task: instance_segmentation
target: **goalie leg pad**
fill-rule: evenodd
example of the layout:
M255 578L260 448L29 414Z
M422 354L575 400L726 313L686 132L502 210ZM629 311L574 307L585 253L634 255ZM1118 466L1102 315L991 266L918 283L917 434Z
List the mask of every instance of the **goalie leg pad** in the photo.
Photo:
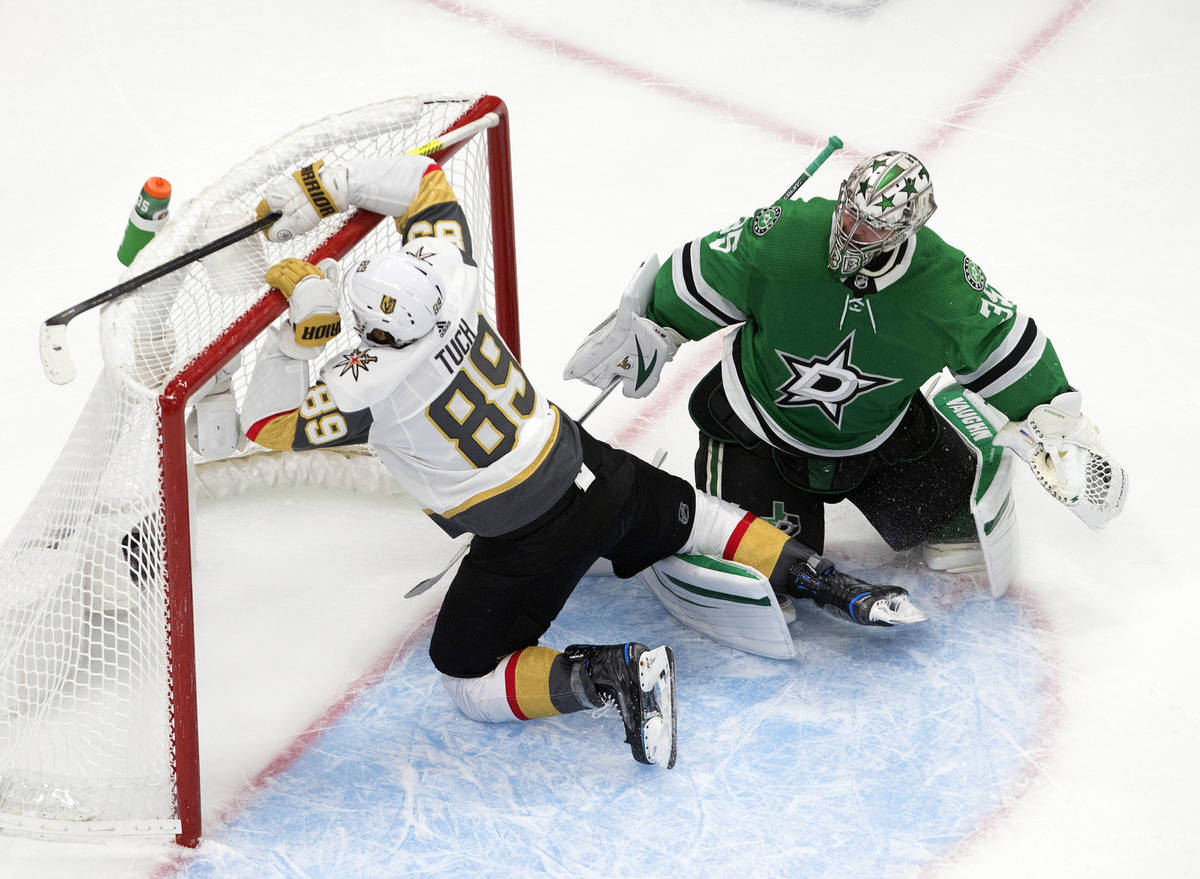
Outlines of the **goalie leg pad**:
M749 566L700 555L675 555L659 561L639 573L638 577L676 619L693 629L721 643L743 651L776 659L790 659L796 656L795 646L776 595L767 578Z
M993 443L999 428L1006 420L975 394L956 384L950 384L932 396L931 403L936 412L956 429L975 456L976 468L970 507L975 521L991 596L998 598L1006 592L1014 579L1018 558L1018 535L1015 506L1012 490L1012 478L1015 456L1007 449Z

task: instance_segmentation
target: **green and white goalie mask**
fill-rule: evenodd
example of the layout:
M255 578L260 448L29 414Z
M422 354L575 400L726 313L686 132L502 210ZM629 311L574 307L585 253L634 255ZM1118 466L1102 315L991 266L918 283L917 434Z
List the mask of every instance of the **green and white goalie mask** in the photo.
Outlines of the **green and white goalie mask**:
M828 267L844 277L856 274L879 255L893 250L922 227L936 209L930 176L924 165L908 152L888 151L866 159L853 169L841 186L832 219Z

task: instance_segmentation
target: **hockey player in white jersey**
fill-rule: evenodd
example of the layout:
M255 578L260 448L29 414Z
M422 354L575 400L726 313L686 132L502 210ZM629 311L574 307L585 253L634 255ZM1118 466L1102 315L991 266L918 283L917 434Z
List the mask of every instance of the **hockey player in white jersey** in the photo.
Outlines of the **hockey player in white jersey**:
M243 410L249 440L275 449L310 449L369 442L399 483L447 533L476 535L439 610L429 652L458 708L474 719L492 722L557 715L617 702L635 760L672 766L676 756L674 658L669 646L652 649L634 641L618 645L572 645L561 651L538 644L580 579L600 556L623 578L677 552L708 554L749 565L764 575L778 592L813 597L830 611L867 626L923 620L901 588L872 586L840 572L820 556L738 507L697 492L687 482L593 438L536 390L485 315L466 220L437 163L408 155L326 170L318 164L270 184L265 204L285 214L267 234L284 240L314 227L319 213L313 194L343 210L352 205L394 215L406 243L395 252L380 253L341 268L329 260L318 266L290 258L270 268L266 280L289 298L289 315L255 371ZM309 375L309 360L337 333L339 284L353 315L359 343L331 361L318 378Z

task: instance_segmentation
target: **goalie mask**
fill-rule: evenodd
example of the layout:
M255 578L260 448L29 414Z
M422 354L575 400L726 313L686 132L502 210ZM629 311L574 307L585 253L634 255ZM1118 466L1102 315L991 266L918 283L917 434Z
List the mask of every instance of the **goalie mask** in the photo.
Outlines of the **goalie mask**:
M936 209L930 177L924 165L910 153L889 150L860 162L842 184L833 214L830 239L828 267L843 277L855 274L879 255L893 250L922 227Z
M347 278L345 288L346 300L353 314L357 331L366 344L402 348L423 337L433 329L444 300L444 285L438 272L427 263L403 253L382 253L362 261Z

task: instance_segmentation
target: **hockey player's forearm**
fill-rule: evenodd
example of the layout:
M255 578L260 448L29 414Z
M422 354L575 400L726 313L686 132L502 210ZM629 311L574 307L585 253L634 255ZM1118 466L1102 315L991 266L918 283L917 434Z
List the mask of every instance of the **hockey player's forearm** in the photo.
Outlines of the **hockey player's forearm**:
M351 205L389 216L397 217L406 213L417 195L423 178L430 166L437 164L425 156L403 154L362 160L349 165L349 185L348 200Z
M988 403L1012 419L1021 420L1027 417L1036 406L1047 403L1058 395L1071 389L1053 346L1048 340L1040 358L1019 378L1007 387L996 393L984 397Z
M309 362L289 357L279 350L278 343L268 340L256 366L247 391L241 414L249 439L254 440L251 431L265 419L283 412L298 409L309 387ZM269 336L279 334L277 328L266 331Z

